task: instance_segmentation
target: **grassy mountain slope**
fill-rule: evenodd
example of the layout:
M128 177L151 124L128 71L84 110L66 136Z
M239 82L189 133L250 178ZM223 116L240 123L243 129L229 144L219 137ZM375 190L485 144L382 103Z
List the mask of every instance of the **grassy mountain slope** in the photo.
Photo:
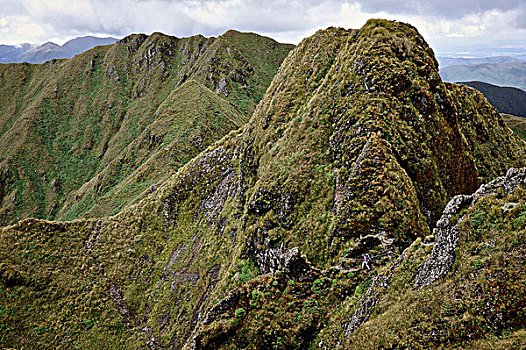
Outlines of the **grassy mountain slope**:
M1 223L5 224L29 216L52 219L68 209L62 207L66 201L69 208L80 201L80 208L66 215L70 219L89 210L98 194L98 189L94 189L91 200L85 197L87 190L72 194L88 182L101 181L105 193L117 186L164 143L176 137L178 133L188 131L212 124L215 131L206 137L201 145L185 156L186 161L217 139L243 123L270 82L271 69L275 71L291 47L253 34L227 33L241 43L251 41L267 50L269 54L253 62L263 67L252 67L253 50L239 49L224 38L205 38L201 36L180 39L156 33L150 36L132 35L113 45L95 48L70 60L54 61L41 65L16 64L0 66L0 87L2 94L0 132L0 160L2 196ZM186 111L179 121L189 125L179 125L181 131L168 127L168 116L164 116L167 125L157 126L156 135L146 128L154 122L160 107L175 89L188 80L193 80L225 95L234 104L230 108L227 101L202 94L204 104L218 115L204 114L205 108ZM127 196L147 189L147 183L155 180L146 178L142 188L135 186ZM107 207L109 211L99 210L98 214L108 215L119 209L119 203ZM234 56L222 57L222 52L228 49ZM117 164L119 159L127 159L125 166ZM112 180L104 179L103 172L112 176ZM146 143L137 141L141 138L151 137ZM180 91L179 98L186 98L185 93ZM180 163L181 159L172 159L173 164ZM246 116L241 120L237 109ZM185 105L195 109L195 103ZM112 172L106 169L113 164ZM235 78L244 77L244 81Z
M354 332L349 332L351 317L344 312L350 309L351 301L332 317L333 327L329 326L324 335L325 348L350 349L377 348L389 349L404 348L433 348L518 349L526 346L524 318L526 314L524 267L526 224L525 192L526 188L526 167L518 171L514 168L508 175L480 188L473 196L459 196L451 201L449 210L435 231L435 246L427 244L420 239L416 240L392 266L381 271L374 277L372 287L358 303L362 303L369 298L368 322ZM440 277L419 285L419 279L427 265L439 270L445 266L450 253L453 261Z
M440 72L443 79L450 82L469 81L479 81L500 86L505 86L518 88L522 90L526 90L526 64L525 60L520 62L491 63L471 65L460 65L444 67Z
M526 91L515 88L503 87L499 87L494 85L481 82L471 81L473 82L462 82L462 84L472 87L483 93L490 103L500 112L514 115L522 117L526 117Z
M287 271L279 277L257 279L213 310L197 339L198 348L233 348L240 344L257 348L276 346L286 348L304 347L317 342L310 337L327 322L326 315L350 295L358 297L369 287L371 278L358 269L362 253L368 251L380 266L395 258L410 241L427 234L453 193L473 192L480 181L486 181L496 174L503 174L511 164L524 164L524 144L506 127L496 111L481 97L473 99L454 85L443 85L437 75L435 62L429 49L413 28L392 23L371 21L359 31L348 33L327 31L305 40L285 62L254 116L254 153L272 153L252 162L257 165L255 187L247 208L248 220L242 224L247 227L248 253L260 271L266 273L281 269ZM309 62L290 62L296 56L306 60L322 56L301 50L331 46L315 44L325 35L338 39L338 33L348 40L332 62L325 76L319 76L315 69L309 70L321 85L297 87L293 77L300 76L292 67L309 67ZM291 247L298 247L314 267L304 268L304 264L288 257ZM290 98L289 91L315 91L313 98L306 103L301 100L309 95ZM295 151L307 153L297 161L287 161ZM280 98L286 102L288 113L279 112ZM288 79L280 79L286 68L290 68ZM495 158L482 155L495 148ZM301 137L308 132L314 133L313 138ZM294 109L294 101L299 103L298 113ZM327 268L324 273L314 268Z
M194 79L204 83L210 89L223 95L230 101L237 105L242 111L250 115L262 97L277 71L283 60L294 46L285 44L280 44L271 39L262 37L253 33L242 33L230 30L218 38L211 46L197 61L190 71Z
M524 151L524 144L516 134L511 133L502 116L488 102L480 92L461 85L446 83L448 87L449 95L456 108L459 125L472 153L476 159L491 158L485 161L481 161L477 162L477 167L480 183L486 182L504 173L510 164L510 158L514 160L511 162L517 166L523 165L522 154Z
M525 140L526 140L526 119L524 118L511 115L507 114L502 114L502 117L505 121L508 126L520 137Z
M158 184L173 175L177 169L211 144L222 137L227 131L236 129L242 126L246 120L246 116L237 108L194 80L188 80L171 92L154 114L153 120L137 138L133 141L97 175L72 194L57 216L62 219L73 219L81 216L98 217L115 214L125 205L135 198L142 191L155 191Z
M112 217L60 223L30 219L0 230L0 297L5 308L0 341L3 346L78 348L242 348L306 348L320 346L334 347L342 329L349 329L344 341L369 317L376 303L368 304L370 293L380 298L386 285L372 279L395 270L419 239L428 236L452 196L471 193L493 176L505 174L509 167L526 165L525 143L512 133L482 95L464 87L441 82L433 52L413 27L395 22L371 20L360 30L329 28L306 39L287 56L248 124L212 145L177 170L173 178ZM373 257L373 270L360 269L361 254L367 252ZM481 338L493 331L486 329L476 337Z

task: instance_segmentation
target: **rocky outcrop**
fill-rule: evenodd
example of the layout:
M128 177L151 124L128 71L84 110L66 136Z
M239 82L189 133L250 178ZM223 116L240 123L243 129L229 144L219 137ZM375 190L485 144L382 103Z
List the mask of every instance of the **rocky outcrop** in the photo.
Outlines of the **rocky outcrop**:
M442 278L446 277L451 270L455 261L455 250L459 239L458 224L464 217L456 218L464 208L473 206L483 197L494 194L501 190L508 194L512 194L519 186L526 187L526 168L517 169L515 168L510 168L505 176L500 177L488 183L483 185L472 195L463 195L455 196L447 205L441 218L437 223L433 233L435 237L435 243L431 255L421 268L419 273L415 278L413 287L419 289L424 287ZM455 221L451 220L455 217Z
M320 343L328 348L340 341L342 348L390 305L384 297L392 293L425 293L422 287L447 274L454 261L460 235L455 214L485 177L526 161L524 146L507 128L499 129L502 135L491 135L491 127L500 125L498 119L483 120L475 113L484 102L460 110L470 97L441 82L432 51L413 26L373 19L360 30L328 28L303 41L283 63L248 124L204 148L206 135L224 118L238 114L230 103L212 103L201 112L211 118L198 133L188 135L196 123L188 122L173 141L164 129L169 124L179 131L172 117L184 115L191 121L204 100L224 99L210 90L209 72L215 85L224 73L229 100L246 103L243 77L251 76L249 69L265 49L236 50L223 42L234 42L236 48L247 48L246 36L224 37L208 51L202 37L154 50L152 42L163 38L159 35L137 42L135 70L158 71L165 80L171 55L180 55L188 78L168 94L159 109L138 119L131 112L117 115L115 129L125 127L144 137L143 147L127 146L125 156L109 162L102 175L80 192L75 205L90 205L89 199L112 204L120 197L110 190L122 172L130 171L128 159L142 159L146 162L131 173L139 183L153 174L165 177L154 183L145 182L145 190L132 205L103 221L79 220L41 229L40 221L22 223L0 231L0 268L13 270L24 280L43 276L37 285L48 293L33 293L33 289L9 289L22 306L40 304L54 331L29 337L28 346L45 341L51 344L71 333L87 315L96 328L78 331L72 346L103 337L108 347L146 347L183 348L195 342L197 348L257 347L262 348L308 348ZM16 314L8 318L14 334L23 334L34 318ZM426 266L430 246L418 244L438 219L435 248ZM146 92L156 74L147 74L132 82L131 93ZM495 188L515 188L524 171L509 171L509 179L494 183ZM106 137L99 151L101 157L116 147L118 139ZM108 119L121 104L105 99L103 112ZM361 267L359 256L368 252L373 259L370 270ZM478 148L478 138L486 150L499 149L497 162ZM185 160L193 146L204 149L196 158ZM92 66L94 75L103 63L99 57ZM496 190L489 185L478 190L479 195ZM110 84L121 84L127 74L120 70L120 81L110 80ZM221 64L212 58L224 54L227 60ZM207 62L205 72L191 64ZM205 76L203 85L188 79ZM238 73L233 63L239 60L243 66ZM94 134L86 139L87 146L97 139ZM137 95L136 101L152 102ZM125 327L131 317L134 327ZM51 312L50 303L60 305ZM108 289L105 282L119 286ZM509 215L518 215L516 206ZM61 181L58 192L67 184Z
M315 274L321 271L311 266L306 260L297 247L289 249L287 249L282 244L280 247L263 250L256 253L254 260L261 273L266 274L268 273L273 274L279 271L283 273L289 278L300 281L300 282L313 281L315 277Z
M435 237L435 242L431 256L426 261L414 282L414 288L421 288L432 283L437 280L446 276L451 270L455 261L455 250L459 237L459 233L457 229L457 221L452 222L453 217L461 212L461 210L471 205L473 200L473 196L463 195L457 195L447 205L441 218L437 223L433 233Z
M523 330L522 313L524 309L524 264L519 263L525 253L526 197L526 168L510 168L507 174L481 186L474 194L456 196L449 202L435 228L434 235L425 239L436 239L432 246L419 238L404 252L400 260L382 271L359 301L344 305L343 310L348 310L352 316L349 321L345 311L336 311L327 328L323 330L319 345L325 348L348 349L377 348L388 344L388 348L439 348L445 346L457 346L467 348L494 346L505 348L521 347ZM388 276L387 287L383 289L377 282L385 282ZM501 339L496 344L495 337Z
M390 287L390 282L395 270L406 259L406 255L404 252L397 260L390 265L388 271L383 275L375 277L372 281L371 285L359 301L358 304L352 314L349 321L342 323L343 335L346 339L347 338L364 323L368 321L369 318L374 311L378 302ZM337 347L342 344L337 342L334 347ZM326 345L323 349L329 349Z

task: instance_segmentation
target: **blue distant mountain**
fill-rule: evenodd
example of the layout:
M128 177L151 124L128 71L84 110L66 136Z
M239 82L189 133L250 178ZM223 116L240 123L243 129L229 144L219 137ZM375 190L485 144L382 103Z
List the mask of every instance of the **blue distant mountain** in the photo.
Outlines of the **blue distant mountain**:
M19 45L0 45L0 63L18 63L22 62L35 63L42 63L52 59L69 58L99 45L107 45L115 43L118 39L110 37L105 38L101 38L90 36L85 36L70 40L61 46L51 42L40 45L23 44Z
M440 57L440 56L436 58L439 62L440 68L442 69L449 66L464 65L472 65L494 63L521 62L525 60L521 57L502 56L482 57L469 58L463 57Z
M526 91L526 61L520 61L494 63L490 63L463 65L454 65L440 68L440 74L443 80L451 82L468 81L478 81L500 86L514 87Z

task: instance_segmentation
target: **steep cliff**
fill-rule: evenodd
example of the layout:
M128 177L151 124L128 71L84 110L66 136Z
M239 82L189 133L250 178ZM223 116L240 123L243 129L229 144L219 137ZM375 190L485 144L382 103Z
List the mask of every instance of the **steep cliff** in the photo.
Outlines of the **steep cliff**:
M467 228L463 226L431 236L432 228L443 228L459 218L448 203L453 198L471 198L473 206L460 214L472 217L471 210L485 210L478 219L488 233L488 243L511 224L515 231L501 240L516 245L519 257L523 248L522 196L523 180L512 187L502 184L501 199L512 206L510 218L502 218L469 195L497 175L504 175L510 167L526 166L526 145L506 127L499 114L478 94L463 87L441 82L433 52L414 28L407 24L372 19L360 30L326 29L304 40L284 61L248 123L212 145L177 170L173 178L160 182L154 191L112 217L60 223L29 219L0 230L0 298L6 306L2 344L30 347L95 348L308 348L361 347L365 341L369 348L433 346L484 340L488 335L511 334L521 331L521 313L503 316L504 323L497 330L489 320L472 336L441 337L444 331L457 329L465 309L455 309L451 322L437 326L438 338L419 337L440 322L439 313L427 313L427 300L437 308L458 294L442 293L453 278L469 279L471 271L463 262L487 248L474 236L458 244ZM509 291L520 297L522 263L514 270L504 271L520 281ZM490 272L481 287L491 301L495 278ZM371 270L360 267L363 252L372 256ZM465 308L477 308L468 297L475 289L466 288ZM388 331L375 325L393 327L391 338L378 336ZM462 264L457 277L448 274L457 263ZM442 235L457 232L453 245ZM414 313L399 312L406 305L414 305ZM437 289L436 300L428 298L432 287ZM509 304L524 310L519 298ZM524 179L515 169L507 175ZM469 311L476 321L485 315ZM437 247L445 252L431 252L434 240ZM466 247L456 259L455 248ZM435 264L445 254L446 264ZM493 244L501 250L500 239Z
M406 348L442 348L519 349L526 345L524 318L526 314L526 292L524 276L524 265L526 225L525 197L526 185L526 168L511 169L506 174L482 186L473 194L456 196L451 200L434 230L434 245L418 239L408 248L396 262L373 278L371 288L358 300L346 301L340 310L334 313L319 339L323 349L352 349L375 348L391 349Z

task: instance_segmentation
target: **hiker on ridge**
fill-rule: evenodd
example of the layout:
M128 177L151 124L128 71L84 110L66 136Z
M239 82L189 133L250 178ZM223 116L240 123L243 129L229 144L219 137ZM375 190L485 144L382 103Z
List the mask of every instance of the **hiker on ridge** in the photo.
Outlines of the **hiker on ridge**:
M364 260L363 260L362 264L362 268L367 267L368 270L370 270L369 262L370 260L369 254L365 253L367 254L362 254Z

